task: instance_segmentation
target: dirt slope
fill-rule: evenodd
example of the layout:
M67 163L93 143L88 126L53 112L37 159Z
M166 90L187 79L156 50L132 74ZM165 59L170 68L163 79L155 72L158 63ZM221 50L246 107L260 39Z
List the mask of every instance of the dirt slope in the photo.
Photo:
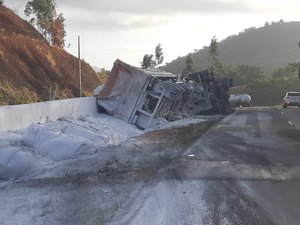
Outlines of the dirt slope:
M50 46L34 27L16 15L10 10L4 6L0 6L0 105L25 103L35 101L40 101L73 97L79 96L78 59L62 49ZM83 96L91 95L93 90L100 82L96 74L90 65L82 61L82 84Z

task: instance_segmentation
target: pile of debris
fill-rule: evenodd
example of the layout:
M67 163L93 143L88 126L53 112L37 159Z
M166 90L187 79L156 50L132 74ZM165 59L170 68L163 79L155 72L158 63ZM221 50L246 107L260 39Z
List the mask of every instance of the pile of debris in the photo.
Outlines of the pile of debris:
M178 75L156 69L143 69L134 67L125 63L120 60L116 60L107 81L99 90L96 94L98 107L100 112L104 112L122 119L143 129L151 128L162 122L168 121L172 121L199 114L218 113L230 113L229 98L229 89L232 85L232 80L228 78L215 79L214 74L208 71L204 71L191 74L181 80L178 80Z

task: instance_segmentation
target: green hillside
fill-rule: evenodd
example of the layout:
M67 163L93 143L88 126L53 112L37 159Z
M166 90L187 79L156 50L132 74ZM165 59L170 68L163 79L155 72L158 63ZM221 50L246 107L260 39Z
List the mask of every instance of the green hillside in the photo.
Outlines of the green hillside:
M219 58L226 64L239 65L243 64L256 66L261 68L263 72L270 73L279 68L283 67L292 62L298 62L300 59L300 50L298 47L298 43L300 40L300 22L279 22L259 28L250 28L246 29L238 35L234 35L227 38L219 43ZM195 60L197 70L205 70L208 66L208 46L192 54ZM163 68L164 70L175 73L181 73L185 67L185 61L187 56L179 57L171 62L166 64Z

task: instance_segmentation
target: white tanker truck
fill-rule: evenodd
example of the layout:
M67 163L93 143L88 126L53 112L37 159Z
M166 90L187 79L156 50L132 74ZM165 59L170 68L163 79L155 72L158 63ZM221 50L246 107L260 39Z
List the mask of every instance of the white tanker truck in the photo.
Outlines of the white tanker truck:
M243 107L247 107L251 106L251 96L247 94L240 94L238 95L230 95L229 102L230 106L235 107L241 106Z

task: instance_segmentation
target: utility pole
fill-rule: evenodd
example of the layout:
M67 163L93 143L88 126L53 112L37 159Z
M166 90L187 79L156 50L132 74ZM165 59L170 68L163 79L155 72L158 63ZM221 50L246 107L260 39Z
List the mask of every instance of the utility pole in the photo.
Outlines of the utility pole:
M82 90L81 89L81 66L80 51L80 37L78 34L78 61L79 75L79 97L81 97Z
M300 78L300 67L298 67L298 78ZM299 50L300 48L300 42L299 40L298 44Z

